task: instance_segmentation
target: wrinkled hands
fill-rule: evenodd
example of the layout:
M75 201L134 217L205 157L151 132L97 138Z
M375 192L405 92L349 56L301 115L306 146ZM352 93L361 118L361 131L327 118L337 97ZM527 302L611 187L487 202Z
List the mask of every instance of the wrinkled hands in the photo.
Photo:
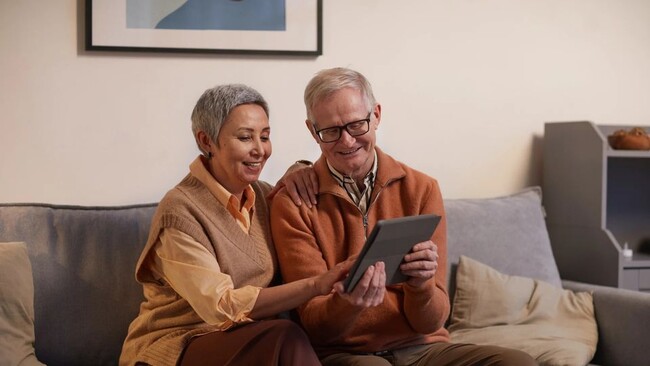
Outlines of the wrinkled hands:
M346 293L342 282L336 283L335 288L336 292L345 300L351 304L360 307L367 308L377 306L383 302L386 289L386 276L384 263L380 261L368 267L364 274L351 292Z
M438 258L437 247L432 241L428 240L414 245L411 252L405 256L404 263L400 265L400 270L410 278L405 282L412 287L420 287L424 285L426 281L434 277L438 267Z
M386 292L386 279L385 266L383 262L378 262L368 268L356 286L350 293L346 293L341 282L335 283L335 289L341 297L354 305L364 307L371 307L376 306L382 303ZM427 281L435 276L438 266L438 259L437 246L430 240L428 240L414 245L410 253L405 256L404 263L400 265L400 270L410 278L406 282L409 286L416 287L423 287Z
M310 208L317 203L316 197L318 190L318 180L315 172L312 166L299 163L291 165L275 186L266 197L272 198L281 188L286 186L288 192L294 203L300 207L303 201Z
M330 293L332 288L342 298L355 306L366 308L377 306L383 302L386 290L386 276L384 263L380 261L369 267L351 292L345 292L344 285L342 280L349 271L357 256L357 254L340 263L327 272L320 276L321 284L317 286L321 295ZM404 263L400 265L401 271L410 278L405 282L411 287L423 287L427 281L435 276L438 266L438 258L437 247L432 241L428 240L414 245L410 253L405 256Z

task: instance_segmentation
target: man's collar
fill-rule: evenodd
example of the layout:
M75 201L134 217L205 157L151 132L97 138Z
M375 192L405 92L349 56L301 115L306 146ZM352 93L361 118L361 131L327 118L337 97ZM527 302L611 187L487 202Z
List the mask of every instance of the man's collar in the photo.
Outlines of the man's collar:
M347 183L349 184L356 183L353 178L347 175L343 174L337 170L331 165L329 161L326 160L327 165L331 173L340 184ZM377 176L378 162L377 152L375 148L374 153L374 159L372 167L367 173L364 177L362 183L366 184L365 183L369 177L373 178Z

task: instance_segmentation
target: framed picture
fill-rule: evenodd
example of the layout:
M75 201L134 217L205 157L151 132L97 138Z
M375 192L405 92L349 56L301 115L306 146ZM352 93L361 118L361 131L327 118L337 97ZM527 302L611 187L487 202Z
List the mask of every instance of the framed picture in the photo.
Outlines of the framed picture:
M296 55L317 56L322 54L322 0L86 0L86 50L97 51L128 51L251 54Z

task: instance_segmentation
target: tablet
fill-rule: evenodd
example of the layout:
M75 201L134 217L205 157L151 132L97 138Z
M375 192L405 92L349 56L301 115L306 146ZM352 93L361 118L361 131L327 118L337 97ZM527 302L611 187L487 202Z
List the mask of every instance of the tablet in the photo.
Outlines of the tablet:
M345 291L348 292L352 291L369 266L381 261L385 262L386 285L404 282L408 277L401 272L399 267L405 255L409 253L414 245L422 241L430 240L441 218L438 214L425 214L423 215L409 216L391 219L379 220L368 237L357 259L353 265L344 283Z

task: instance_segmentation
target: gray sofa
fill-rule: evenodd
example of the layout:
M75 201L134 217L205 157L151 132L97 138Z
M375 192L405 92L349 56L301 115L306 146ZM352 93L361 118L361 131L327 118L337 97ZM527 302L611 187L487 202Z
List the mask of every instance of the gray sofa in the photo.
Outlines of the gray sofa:
M0 242L20 241L26 243L33 271L35 326L35 353L40 361L51 366L98 365L116 365L128 325L137 313L142 296L140 287L134 280L134 266L147 237L151 218L156 208L155 204L115 207L88 207L36 204L0 204ZM448 223L450 282L450 294L454 289L454 270L461 255L469 256L507 274L560 282L546 231L538 189L530 189L510 196L485 199L458 199L445 201ZM593 291L599 341L593 364L634 366L648 365L650 338L650 294L562 281L564 288Z

